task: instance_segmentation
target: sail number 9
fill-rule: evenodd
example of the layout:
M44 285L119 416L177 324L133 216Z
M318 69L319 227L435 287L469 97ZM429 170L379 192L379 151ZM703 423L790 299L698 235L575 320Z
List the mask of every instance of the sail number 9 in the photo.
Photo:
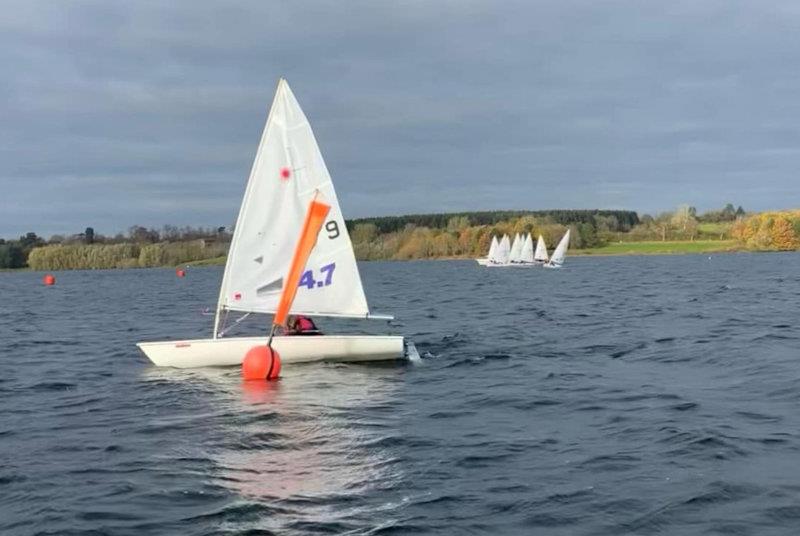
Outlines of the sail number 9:
M335 267L335 262L324 266L319 269L320 277L325 276L324 279L316 280L314 277L314 270L308 270L303 273L298 284L298 288L304 286L308 289L310 289L327 286L332 283L332 278ZM328 222L332 224L336 222Z
M340 231L337 222L334 220L330 220L325 224L325 228L328 233L328 239L334 239L340 236Z

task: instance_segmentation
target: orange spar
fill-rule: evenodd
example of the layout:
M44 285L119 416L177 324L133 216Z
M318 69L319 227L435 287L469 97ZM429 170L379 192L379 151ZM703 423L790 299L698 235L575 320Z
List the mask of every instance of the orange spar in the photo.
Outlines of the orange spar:
M286 326L287 319L290 308L296 295L300 279L309 257L316 243L318 235L331 206L316 200L311 200L302 230L283 289L281 297L273 321L274 325Z

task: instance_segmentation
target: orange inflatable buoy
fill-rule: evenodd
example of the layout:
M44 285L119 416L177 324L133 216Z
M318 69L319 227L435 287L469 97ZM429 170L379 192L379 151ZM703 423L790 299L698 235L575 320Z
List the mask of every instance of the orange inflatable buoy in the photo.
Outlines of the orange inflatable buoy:
M274 380L279 377L281 368L281 362L279 353L270 347L266 346L253 346L246 354L242 363L242 375L244 380Z
M179 278L185 277L186 273L185 270L181 269L176 269L176 273L177 277L181 277Z
M51 286L55 284L55 277L51 274L46 274L43 278L43 284L47 286Z

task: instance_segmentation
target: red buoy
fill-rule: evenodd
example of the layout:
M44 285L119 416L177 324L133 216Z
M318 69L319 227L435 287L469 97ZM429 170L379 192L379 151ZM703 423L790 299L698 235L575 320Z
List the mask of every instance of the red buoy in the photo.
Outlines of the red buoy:
M281 362L279 353L270 347L266 346L254 346L247 352L242 363L242 375L244 380L274 380L279 377L281 368Z
M181 269L176 269L176 273L177 277L181 277L179 278L185 277L186 273L185 270Z
M46 274L43 278L43 282L45 286L50 286L54 285L56 281L54 276L51 274Z

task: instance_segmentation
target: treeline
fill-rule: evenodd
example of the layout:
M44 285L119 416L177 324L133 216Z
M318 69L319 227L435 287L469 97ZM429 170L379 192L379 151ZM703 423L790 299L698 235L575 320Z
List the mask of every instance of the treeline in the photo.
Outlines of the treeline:
M408 226L425 227L432 229L446 229L454 218L459 219L466 218L473 226L488 226L507 223L525 217L531 217L537 220L564 226L582 224L588 224L597 226L598 221L605 221L606 225L612 226L614 231L626 232L639 223L639 216L635 211L613 210L561 210L527 211L487 211L407 215L399 216L391 216L355 219L347 221L348 230L353 231L357 225L368 224L373 224L380 234L392 233L403 230Z
M551 247L571 228L571 248L587 249L600 247L610 242L629 241L653 241L737 238L747 247L755 249L796 249L800 238L800 212L774 212L747 216L743 208L728 204L723 209L699 214L693 206L683 205L672 211L654 215L639 215L634 211L608 210L495 211L381 217L351 220L347 222L357 258L361 260L410 259L453 257L480 257L486 254L493 236L530 233L535 237L541 234ZM166 226L160 229L132 226L125 235L120 233L111 237L101 235L88 226L84 232L68 236L54 235L47 241L31 232L16 240L0 241L0 268L17 268L27 266L40 270L118 268L168 266L220 257L226 254L232 234L224 227L201 228Z
M779 211L765 212L748 216L735 222L731 230L732 236L738 240L749 249L760 250L795 250L800 248L800 210L792 210L790 211Z
M497 222L492 225L472 225L467 216L452 216L444 228L419 227L410 223L397 232L381 233L376 223L359 223L354 225L351 234L356 257L361 260L403 260L448 257L473 257L484 256L490 245L492 236L497 236L530 233L536 236L541 233L547 242L552 244L562 237L568 227L557 223L539 220L531 216L523 216L519 218ZM568 226L573 229L572 242L577 247L591 247L599 242L595 227L589 224L577 224Z
M745 213L742 207L735 209L729 204L722 209L699 215L695 207L683 205L671 212L666 212L653 216L646 214L640 217L636 212L627 211L575 210L474 212L466 213L419 215L358 219L348 222L357 258L366 260L431 258L440 257L478 257L486 254L493 236L530 233L536 238L540 233L551 248L562 236L568 228L572 230L570 248L587 249L601 247L609 242L630 241L661 241L729 238L731 221L741 218Z
M161 243L142 245L132 243L114 244L98 244L48 245L33 249L28 258L28 266L35 270L100 269L131 268L140 268L166 266L174 266L184 263L218 257L226 254L228 244L218 243L208 243L204 240L194 240L189 242Z
M0 269L21 268L29 265L29 257L34 250L47 246L62 246L66 249L52 248L53 262L59 265L44 269L59 269L61 263L78 268L89 268L170 265L208 258L196 256L214 253L218 256L224 254L231 239L231 233L224 227L181 227L166 225L160 229L137 226L130 227L126 234L118 233L112 236L105 236L95 232L92 227L87 227L83 232L70 235L52 235L47 241L32 231L15 240L0 239ZM83 249L77 246L113 246L117 245L126 247L99 249ZM141 251L146 255L140 259ZM156 248L146 248L155 244ZM198 248L201 241L204 247Z

